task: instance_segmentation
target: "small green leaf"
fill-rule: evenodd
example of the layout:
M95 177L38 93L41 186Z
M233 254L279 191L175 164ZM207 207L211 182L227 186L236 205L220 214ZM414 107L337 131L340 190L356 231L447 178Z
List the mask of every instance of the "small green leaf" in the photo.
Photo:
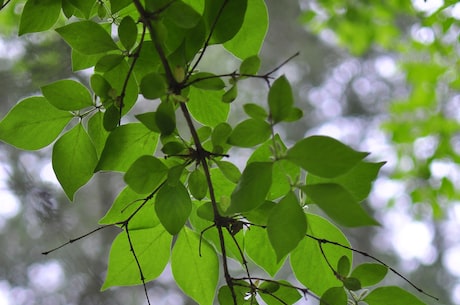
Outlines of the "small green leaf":
M208 91L194 87L190 87L189 100L187 104L189 109L191 113L194 118L203 125L213 127L227 120L230 108L230 104L222 103L221 99L223 92L222 90L216 91Z
M207 185L207 181L205 175L197 168L189 175L188 182L188 186L191 194L198 200L202 200L206 195L208 189Z
M96 72L107 72L111 70L117 66L124 60L124 56L119 54L109 54L100 58L97 62L94 68Z
M280 286L276 291L273 292L265 291L269 293L261 293L260 295L267 305L284 305L289 304L287 305L295 304L302 297L298 290L292 286L289 282L281 280L276 283ZM264 282L260 287L264 286Z
M256 208L263 203L272 183L272 163L268 162L255 162L247 165L241 176L240 180L231 195L231 204L226 213L230 214L235 213L249 211Z
M53 147L52 158L52 163L54 171L60 183L69 199L73 200L75 192L82 186L87 183L92 176L98 160L96 151L91 140L81 123L60 137Z
M82 13L86 19L89 19L91 12L92 9L96 1L94 0L69 0L70 3Z
M276 282L268 281L264 281L258 288L263 291L261 292L271 293L271 294L275 292L280 289L280 284Z
M274 249L277 255L277 260L280 261L285 256L292 251L305 236L307 228L307 223L305 215L294 193L290 192L273 208L268 219L267 226L267 231L270 242Z
M233 288L236 298L236 304L241 305L258 305L251 299L247 300L247 296L251 290L246 282L242 281L237 281L240 285L234 285ZM220 305L234 305L235 303L232 293L230 289L227 285L225 285L219 288L218 296L218 300Z
M86 87L79 82L72 80L60 80L45 86L41 88L42 92L45 97L52 105L61 110L74 111L82 109L93 105L93 101L90 93Z
M195 87L200 89L209 90L220 90L224 88L225 84L223 80L214 74L206 72L201 72L194 74L190 77L189 82L190 83Z
M365 263L357 266L352 272L351 277L359 279L363 287L366 287L374 285L380 282L387 274L388 268L380 264L370 263Z
M182 183L178 183L174 186L167 184L163 185L157 194L155 202L155 210L159 219L162 224L171 235L178 234L183 227L189 216L192 208L192 203L188 192Z
M116 106L112 105L108 107L104 113L103 120L103 126L105 130L109 132L113 130L119 125L120 121L120 110Z
M320 300L320 305L347 305L347 296L345 290L341 287L332 287L325 291Z
M228 143L235 146L244 147L252 147L256 145L260 144L264 142L270 137L271 133L271 126L267 122L260 120L253 119L251 118L239 123L233 130L228 140Z
M135 22L132 18L131 16L125 16L121 21L118 28L118 34L120 41L125 48L129 51L134 45L137 39L138 31L137 26Z
M179 154L186 151L187 149L185 145L181 142L177 141L173 141L166 143L161 149L161 150L164 154L168 156L175 155Z
M103 118L104 114L102 112L98 111L88 120L88 133L92 141L97 153L97 156L100 156L104 147L107 138L109 134L103 126Z
M140 86L140 90L144 97L148 99L156 99L166 94L167 88L166 82L164 76L160 74L155 72L156 73L150 73L144 76L141 81Z
M160 160L153 156L142 156L133 163L124 176L125 181L132 189L141 194L150 193L162 183L165 179L168 172L168 168Z
M221 146L225 144L232 131L232 127L226 122L222 122L216 126L215 127L212 132L211 139L213 146Z
M175 111L171 102L166 101L162 101L164 102L161 102L157 109L155 117L156 124L160 130L162 135L164 136L172 134L176 128L176 122Z
M362 289L360 281L358 279L351 277L346 277L348 278L344 278L343 281L344 287L348 289L348 290L355 291Z
M350 227L354 227L370 225L380 225L377 221L370 216L352 196L352 195L341 186L337 184L322 184L308 185L301 188L311 199L317 205L330 217L339 224Z
M270 111L270 116L274 123L277 123L286 119L290 114L292 110L294 101L291 87L289 82L284 75L275 80L269 91L268 98L268 103Z
M55 24L59 17L61 10L61 0L28 0L25 4L21 15L18 35L20 36L27 33L39 32L47 30L51 28Z
M235 183L236 183L240 180L241 176L241 174L237 166L230 162L226 161L220 161L216 160L214 161L226 178Z
M345 173L351 169L360 161L368 155L368 153L356 151L335 139L325 136L311 136L298 142L291 148L287 151L287 159L293 162L309 172L320 177L331 178L338 176Z
M69 123L73 116L70 112L60 110L51 105L44 97L35 96L27 98L21 101L10 110L0 123L0 140L24 150L34 150L42 148L52 143L58 136L67 124Z
M156 147L158 139L158 135L152 132L143 125L139 123L131 123L117 127L112 131L107 139L105 146L95 171L106 170L125 172L129 169L133 162L143 155L152 155Z
M259 105L251 103L249 103L243 105L243 108L246 114L252 118L260 120L264 120L268 118L268 114L265 110L264 108Z
M390 304L395 305L426 305L426 304L410 293L406 291L399 287L393 286L389 286L387 287L379 287L372 291L365 297L363 301L370 305L386 305Z
M102 99L107 99L110 97L109 93L112 88L108 82L102 75L98 74L93 74L90 79L91 87L95 94L101 98Z
M222 102L227 103L231 103L237 98L238 92L238 87L236 82L232 87L223 94L222 98Z
M139 285L143 283L139 272L139 267L134 256L135 253L146 282L150 281L158 277L163 271L167 264L169 259L172 236L167 233L162 226L157 226L152 228L137 230L129 230L129 240L126 231L121 232L113 241L109 256L108 267L106 278L101 290L116 286ZM131 244L133 250L131 252Z
M111 10L112 14L118 12L122 9L126 7L131 4L132 4L132 0L110 0Z
M140 122L153 132L160 133L160 129L158 127L156 123L156 112L145 112L135 116Z
M205 240L201 240L199 235L185 226L180 233L174 246L172 252L171 264L172 272L177 284L184 292L198 303L202 305L212 305L215 296L219 275L219 262L215 251ZM199 251L201 243L201 256Z
M56 30L71 47L81 53L89 55L94 54L103 53L118 49L117 45L115 44L110 35L100 24L92 21L79 21L64 26L56 29Z
M244 59L240 66L240 74L254 75L257 74L257 73L260 68L261 62L260 58L256 55L254 55Z
M347 256L342 256L338 262L337 267L337 273L343 277L347 277L350 271L351 265L349 260Z

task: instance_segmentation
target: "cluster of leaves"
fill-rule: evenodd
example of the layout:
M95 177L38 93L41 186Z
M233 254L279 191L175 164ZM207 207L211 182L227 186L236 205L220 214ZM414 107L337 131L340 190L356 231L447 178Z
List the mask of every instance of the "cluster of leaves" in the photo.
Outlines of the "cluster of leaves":
M346 237L334 223L348 227L379 225L360 204L369 194L371 185L383 163L373 163L364 160L368 153L356 151L335 139L324 136L309 136L288 148L274 131L275 125L299 120L303 113L295 107L291 87L285 75L273 80L278 67L264 74L259 74L260 61L258 54L268 26L267 11L263 0L215 0L197 1L163 0L159 1L121 0L102 1L88 0L41 1L30 0L25 3L19 26L19 34L47 31L59 23L55 31L71 46L73 71L94 67L89 88L76 80L64 79L42 87L42 95L26 98L13 107L0 123L0 139L21 149L36 150L53 144L52 157L53 170L69 199L99 171L122 172L127 186L120 192L107 213L99 222L104 227L117 226L123 229L113 242L109 257L107 276L102 288L127 285L143 285L148 299L145 283L158 277L170 261L176 284L188 295L200 304L212 304L215 298L221 270L226 284L218 289L217 298L221 304L255 304L261 300L269 304L291 304L303 297L311 296L328 305L365 302L370 305L388 304L425 304L410 293L398 287L371 288L383 279L390 267L381 262L360 264L352 269L353 253L368 254L352 249ZM268 84L268 97L264 106L251 103L243 104L247 118L233 126L227 122L232 102L238 97L238 83L248 78L260 79ZM237 71L222 75L197 70L210 45L220 45L242 61ZM233 147L254 148L243 170L226 160ZM148 111L136 115L138 122L122 123L122 119L141 98L151 101ZM302 287L274 278L288 258L292 270ZM240 263L240 276L231 275L228 265L229 258ZM308 208L317 205L330 220L316 214ZM267 277L252 277L256 268L266 271ZM167 158L156 157L161 151Z
M431 206L433 216L438 219L444 216L444 204L460 200L460 194L455 188L456 180L449 175L440 178L433 171L433 164L441 162L455 169L459 163L457 132L459 128L457 105L454 99L460 87L460 79L458 71L459 60L457 55L458 49L460 19L454 13L454 8L460 2L456 0L442 2L438 4L426 1L417 5L427 7L418 9L410 2L388 1L378 4L358 1L348 6L343 14L336 14L339 3L334 0L317 2L317 10L307 10L304 14L304 21L309 23L314 30L319 31L327 28L335 33L340 44L355 55L371 53L373 49L382 49L401 54L410 54L394 59L399 61L399 67L405 75L409 90L407 95L396 98L389 110L391 114L383 126L392 136L392 141L396 144L398 159L410 160L413 166L397 171L393 178L406 182L408 191L414 203L426 203ZM414 145L415 139L424 139L434 149L423 156L417 152L418 147ZM417 31L424 31L425 41L416 36ZM402 17L407 23L399 22ZM369 25L379 23L378 27ZM318 9L323 13L318 15Z

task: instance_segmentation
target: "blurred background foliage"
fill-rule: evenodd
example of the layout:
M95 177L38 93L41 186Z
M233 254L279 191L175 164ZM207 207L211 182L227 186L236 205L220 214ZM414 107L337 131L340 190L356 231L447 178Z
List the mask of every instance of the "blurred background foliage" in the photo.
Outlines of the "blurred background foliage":
M451 0L376 1L302 0L283 1L266 0L270 18L270 28L262 51L263 71L270 69L300 50L300 55L281 69L293 84L298 106L304 110L305 118L294 125L281 125L278 131L288 139L295 140L314 133L333 136L359 149L372 152L374 161L387 161L368 201L368 205L382 224L382 228L346 230L354 247L381 258L425 290L441 298L441 304L460 304L460 118L460 59L459 54L460 4ZM117 229L107 229L45 257L40 253L93 229L123 186L121 176L100 174L78 192L76 202L70 205L54 180L47 149L34 152L21 152L0 142L0 243L2 250L0 257L0 305L45 304L143 304L142 287L113 289L103 292L98 291L104 279L108 250ZM71 73L69 48L55 35L32 34L17 39L18 15L21 11L23 1L11 1L0 13L0 112L2 117L20 98L39 93L39 87L58 79L75 78L86 81L88 72ZM147 284L155 304L193 304L178 291L169 273L165 272L157 281ZM235 60L222 50L210 48L208 68L216 72L228 72L235 68ZM245 86L246 92L238 98L258 103L267 92L262 84L249 80ZM398 278L389 276L387 281L395 285L405 285ZM248 152L238 150L233 156L243 158ZM300 300L302 304L314 304L314 300ZM236 108L235 121L240 112Z

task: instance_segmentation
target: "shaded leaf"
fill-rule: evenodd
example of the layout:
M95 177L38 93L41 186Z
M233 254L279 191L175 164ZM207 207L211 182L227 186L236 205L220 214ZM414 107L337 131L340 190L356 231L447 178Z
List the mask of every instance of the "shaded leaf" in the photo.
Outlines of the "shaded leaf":
M282 280L278 282L281 284L271 282L272 286L272 288L269 287L268 293L260 293L261 298L265 301L267 305L280 305L293 304L297 302L302 296L296 288L290 286L292 285L288 282ZM268 284L269 282L264 282L259 288L266 288L266 283ZM274 290L275 286L278 285L278 289Z
M330 288L326 291L322 295L320 299L320 305L347 305L347 296L345 290L341 287L334 287Z
M182 183L177 183L176 185L172 186L168 184L163 185L156 195L155 206L155 210L159 219L162 224L171 235L178 234L189 217L192 207L192 203L188 192Z
M206 0L204 13L203 15L208 32L212 27L213 31L211 39L211 43L217 44L218 43L222 43L233 38L240 29L243 23L245 15L248 0L224 1L226 0Z
M144 97L148 99L155 99L160 97L166 94L167 90L167 86L165 78L161 74L157 73L149 73L142 78L140 85L140 90Z
M146 155L138 158L130 167L124 176L125 181L132 189L141 194L150 193L164 181L168 172L168 168L160 160L153 156Z
M206 195L208 189L207 182L206 178L202 171L201 171L197 168L189 175L188 182L188 187L192 196L199 200L203 199Z
M363 287L371 286L376 284L380 282L387 274L388 268L380 264L370 263L365 263L357 266L352 272L351 277L359 279Z
M137 26L135 22L132 18L131 16L125 16L121 21L118 27L118 34L120 41L124 47L128 50L130 50L134 45L137 39L138 31Z
M284 75L275 80L269 91L268 98L268 103L270 111L270 116L273 122L277 123L282 121L289 117L293 108L294 100L291 87L289 82Z

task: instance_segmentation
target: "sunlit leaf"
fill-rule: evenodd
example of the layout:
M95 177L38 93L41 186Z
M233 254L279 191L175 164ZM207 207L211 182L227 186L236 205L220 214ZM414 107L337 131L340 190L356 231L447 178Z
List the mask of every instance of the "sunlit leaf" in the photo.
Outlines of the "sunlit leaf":
M268 103L270 111L270 116L274 123L277 123L284 120L289 117L292 110L294 101L291 87L289 82L285 76L283 75L274 82L269 91L268 99Z
M236 125L229 137L228 142L233 145L243 147L251 147L260 144L264 142L269 138L271 133L271 129L270 124L264 121L251 118L239 123L240 124Z
M86 87L79 82L72 80L60 80L45 86L41 88L43 94L48 101L54 106L59 109L71 111L75 110L79 110L93 105L93 100L90 93Z
M125 181L132 189L141 194L147 193L151 192L157 187L165 180L168 170L168 168L158 159L153 156L141 156L132 164L124 176Z
M21 35L28 33L44 31L49 29L55 24L59 17L61 10L61 0L28 0L25 4L21 15L18 34Z
M409 304L414 305L426 305L426 304L410 293L406 291L399 287L393 286L386 287L379 287L372 291L365 297L363 301L370 305L386 305L390 303L394 305L405 305Z
M177 235L184 225L190 214L192 207L190 196L183 184L179 183L174 186L167 184L163 185L157 194L155 202L155 210L162 224L171 235Z
M376 284L380 282L385 276L387 274L388 268L380 264L370 263L365 263L357 266L351 273L351 277L359 279L363 287L371 286Z

